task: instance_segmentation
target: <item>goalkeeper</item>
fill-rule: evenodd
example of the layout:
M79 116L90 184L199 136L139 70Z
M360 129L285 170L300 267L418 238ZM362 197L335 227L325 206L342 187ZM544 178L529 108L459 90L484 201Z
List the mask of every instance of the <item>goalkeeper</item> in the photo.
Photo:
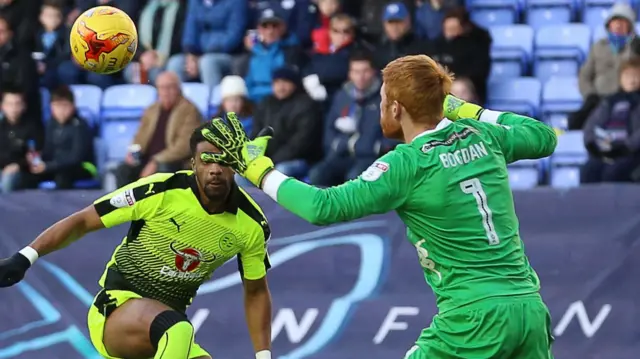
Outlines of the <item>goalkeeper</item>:
M372 164L359 178L336 187L321 189L310 186L274 170L272 161L263 155L269 136L259 137L250 142L240 133L225 144L215 143L236 160L231 166L288 210L314 224L326 225L395 210L407 227L407 239L414 246L426 280L435 293L439 314L434 317L431 326L423 330L413 347L406 354L406 359L551 359L550 315L539 293L540 283L525 254L508 179L507 164L523 159L538 159L551 155L557 144L556 135L550 127L536 120L515 114L490 111L448 95L453 78L426 55L400 57L383 70L383 85L381 91L381 125L385 136L406 142ZM212 141L220 137L208 136Z

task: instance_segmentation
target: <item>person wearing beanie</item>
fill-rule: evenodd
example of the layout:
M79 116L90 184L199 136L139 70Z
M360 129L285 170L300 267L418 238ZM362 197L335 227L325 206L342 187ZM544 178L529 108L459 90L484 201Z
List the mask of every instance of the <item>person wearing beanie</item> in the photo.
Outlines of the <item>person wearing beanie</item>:
M220 117L226 112L235 112L242 124L246 133L251 133L252 127L252 121L254 109L254 105L248 98L248 91L244 79L239 76L231 75L223 78L220 84L220 93L221 101L219 110L214 117Z
M251 137L255 137L260 130L268 126L272 127L275 133L269 143L268 153L273 160L277 168L291 176L301 178L305 176L309 165L320 159L322 142L322 122L321 111L316 102L311 99L302 86L300 73L297 68L287 66L275 69L272 74L272 94L266 96L258 106L253 118L253 123Z
M611 9L605 21L606 36L593 44L589 54L579 73L579 88L584 100L583 105L578 111L569 115L568 120L570 129L581 129L590 114L599 104L602 98L616 93L620 88L619 75L620 65L631 57L640 55L640 40L637 36L634 27L636 20L636 14L632 7L625 3L615 3Z

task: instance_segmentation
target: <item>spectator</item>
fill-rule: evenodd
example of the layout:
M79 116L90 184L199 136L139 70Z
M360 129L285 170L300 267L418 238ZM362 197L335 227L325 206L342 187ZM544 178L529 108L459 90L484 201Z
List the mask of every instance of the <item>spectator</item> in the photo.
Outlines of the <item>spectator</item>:
M284 67L273 72L273 94L265 97L263 102L259 104L254 117L252 136L256 135L264 127L271 126L275 133L269 144L267 151L267 156L271 157L279 171L293 177L301 177L306 174L309 164L319 159L322 144L321 139L318 135L322 130L322 118L316 104L302 89L300 75L294 68Z
M400 2L394 2L386 6L383 14L384 28L384 36L381 42L376 46L375 53L374 63L377 69L382 69L390 62L400 57L427 53L429 49L428 43L418 38L412 31L412 27L410 14L406 6Z
M41 106L39 88L39 81L35 62L32 58L31 52L18 44L13 37L13 32L9 26L9 22L4 18L0 17L0 89L13 88L17 88L22 89L25 97L23 99L26 103L26 121L34 121L37 126L41 126Z
M33 51L34 47L34 37L33 30L37 25L38 14L40 10L41 0L2 0L0 3L0 16L6 19L15 36L15 44L26 51Z
M328 47L330 40L329 35L330 21L333 16L338 14L340 10L340 0L317 0L317 4L308 0L296 3L297 13L298 18L295 32L300 42L301 47L308 49L312 44L314 48L321 47Z
M243 37L246 27L248 14L246 1L230 0L220 0L216 1L204 0L189 0L182 43L183 54L173 55L166 68L177 73L183 81L199 79L204 83L212 87L218 85L223 77L231 71L232 55L241 51Z
M632 56L640 54L640 41L637 37L634 29L636 18L635 11L627 3L617 3L611 9L605 22L607 37L593 43L586 61L580 70L579 77L579 88L584 100L582 107L568 117L569 129L582 129L585 122L593 109L599 105L601 97L613 94L619 90L620 85L618 76L620 64Z
M348 15L342 14L334 16L331 20L331 26L329 34L330 42L324 46L316 46L316 47L305 70L306 76L303 82L306 90L314 100L323 101L326 99L332 99L334 94L336 93L347 79L349 68L349 57L354 46L355 30L355 25L353 20Z
M298 15L298 11L310 6L318 0L248 0L249 14L249 24L248 28L255 29L259 24L262 12L267 9L272 9L280 14L288 29L290 29L295 34L297 33Z
M139 156L135 153L128 152L124 162L116 169L116 180L118 187L125 185L138 179L159 172L173 172L184 168L189 155L189 139L194 129L201 124L202 118L196 106L182 96L180 79L174 72L164 72L157 77L156 84L158 91L158 101L147 109L142 117L140 126L133 140L134 144L140 146Z
M631 182L631 174L636 168L640 168L640 59L636 58L621 65L621 69L619 77L621 87L618 92L605 98L591 114L585 124L584 135L585 146L589 152L589 158L581 172L581 183L610 182Z
M451 93L455 96L465 101L477 104L479 104L479 100L474 86L470 79L465 77L455 78L451 88Z
M322 186L330 186L342 183L346 180L354 179L375 161L382 151L382 131L379 124L379 112L381 80L376 76L376 71L371 60L363 54L354 54L350 61L349 81L335 96L330 110L325 121L323 144L325 155L324 159L310 170L309 176L312 184Z
M58 74L57 69L60 64L70 58L70 49L69 40L70 30L63 24L63 6L60 0L45 0L42 5L39 19L40 23L40 29L36 32L35 41L35 50L39 57L37 64L38 72L40 76L40 82L41 86L51 89L55 88L58 84Z
M28 162L26 156L30 142L35 149L40 149L42 142L42 131L36 124L36 120L28 118L28 116L25 112L25 107L24 94L15 88L10 88L4 87L2 96L0 120L0 168L2 171L0 177L0 192L5 193L11 192L17 188L19 184L19 179L20 171L28 171Z
M442 35L442 24L446 13L455 7L463 5L459 0L429 0L425 1L421 0L417 0L417 6L415 18L416 24L415 31L418 36L423 39L435 40L437 38Z
M186 7L181 0L150 0L142 11L138 25L139 45L133 63L124 70L124 78L131 83L149 83L154 84L158 74L162 72L170 56L180 53L183 29L185 25Z
M240 120L246 133L251 133L253 120L254 106L252 102L247 98L248 94L245 82L240 76L226 76L222 81L220 85L221 97L222 100L220 109L214 117L219 117L228 112L234 112Z
M343 2L343 7L345 12L349 13L359 7L358 16L360 26L361 34L367 41L377 42L380 37L384 36L384 22L380 20L380 16L385 13L389 5L402 3L407 12L409 18L414 17L410 14L415 14L415 6L416 0L405 0L392 2L388 0L353 0Z
M57 189L70 189L76 181L95 177L97 172L94 164L93 133L86 121L78 115L75 105L73 92L68 87L64 86L53 91L51 97L51 108L52 120L48 122L46 130L44 148L36 160L33 153L27 153L29 168L20 175L20 188L37 188L40 182L47 181L54 181Z
M443 33L435 42L434 46L433 59L446 67L458 76L468 77L474 86L482 105L486 100L487 82L491 67L490 51L492 40L490 34L484 29L479 27L470 20L469 14L463 6L447 12L442 23Z
M295 66L302 66L301 58L302 54L295 36L287 35L287 29L282 17L278 12L273 9L265 9L261 15L258 28L257 38L253 40L246 38L245 45L251 52L249 63L249 69L245 79L249 94L249 98L255 102L259 102L264 97L272 93L272 74L274 70L286 65Z

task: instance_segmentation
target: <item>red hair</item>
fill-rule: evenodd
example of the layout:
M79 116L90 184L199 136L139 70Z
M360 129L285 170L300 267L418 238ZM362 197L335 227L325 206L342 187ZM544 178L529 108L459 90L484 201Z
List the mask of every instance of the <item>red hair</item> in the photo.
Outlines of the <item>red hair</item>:
M385 93L388 103L396 101L402 105L414 121L434 123L438 122L442 117L444 99L449 94L454 76L426 55L415 55L402 57L391 62L383 69L382 74L385 87Z

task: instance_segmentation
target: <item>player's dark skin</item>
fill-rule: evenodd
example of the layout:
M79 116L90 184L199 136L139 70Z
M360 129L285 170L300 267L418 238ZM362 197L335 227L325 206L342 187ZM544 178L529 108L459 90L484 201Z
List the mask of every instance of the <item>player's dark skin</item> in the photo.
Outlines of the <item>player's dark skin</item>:
M160 313L172 309L161 302L151 299L143 298L130 300L116 309L106 321L103 340L108 353L112 356L127 359L146 359L155 356L155 350L150 339L150 325ZM220 152L215 146L207 142L200 142L191 163L197 179L202 206L213 214L222 212L234 180L234 172L228 167L213 163L205 163L200 158L201 152ZM30 245L42 256L62 248L90 232L105 228L94 206L89 206L60 221L45 231ZM243 280L245 299L245 309L250 335L256 351L269 347L270 334L257 323L270 323L271 312L262 305L269 294L266 277L256 280ZM208 355L194 359L211 359ZM264 316L269 316L267 321Z

